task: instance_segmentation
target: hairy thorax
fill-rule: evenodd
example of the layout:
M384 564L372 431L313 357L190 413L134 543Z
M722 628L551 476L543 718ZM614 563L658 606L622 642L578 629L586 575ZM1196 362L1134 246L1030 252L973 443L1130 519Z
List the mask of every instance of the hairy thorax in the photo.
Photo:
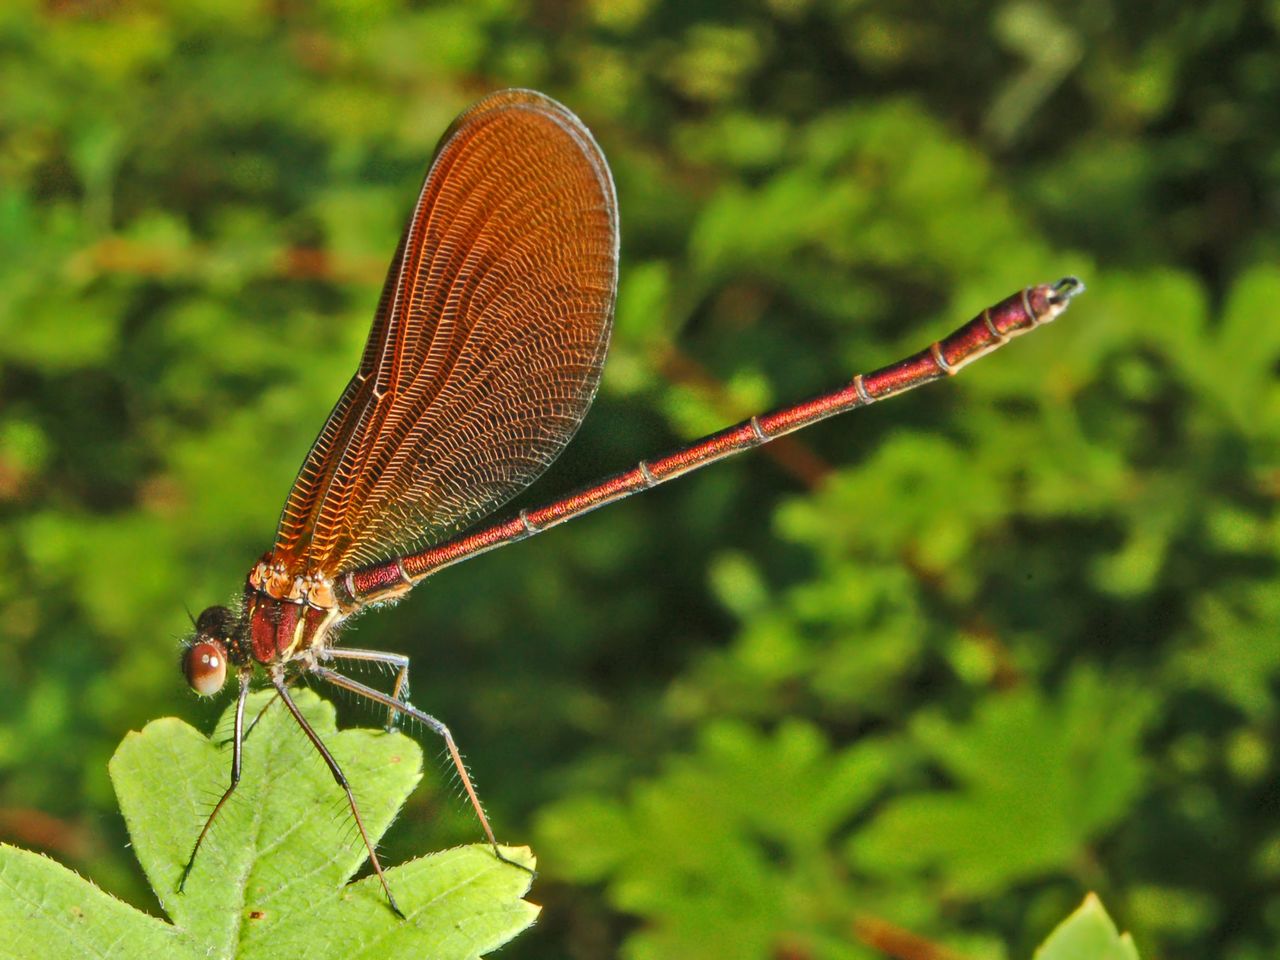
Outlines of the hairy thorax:
M287 661L303 653L322 649L327 645L333 628L345 615L330 579L318 573L299 573L284 561L267 554L252 569L247 579L244 600L244 612L253 659L265 665Z

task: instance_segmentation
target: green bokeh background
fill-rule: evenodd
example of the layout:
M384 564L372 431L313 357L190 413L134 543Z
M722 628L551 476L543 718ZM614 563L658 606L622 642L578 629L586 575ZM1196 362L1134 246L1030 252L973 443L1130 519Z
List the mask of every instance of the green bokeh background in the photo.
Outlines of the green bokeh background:
M208 726L222 705L195 701L174 669L187 612L230 599L270 537L291 478L357 358L384 269L437 137L460 108L497 86L536 86L570 105L592 128L614 167L624 231L615 341L596 406L569 451L522 503L531 504L775 403L802 397L916 349L1018 287L1078 272L1091 288L1064 319L945 384L863 412L439 575L401 606L359 618L347 641L414 656L414 699L454 727L502 839L536 848L543 918L504 958L873 958L889 930L907 931L971 960L1023 957L1092 888L1147 957L1255 960L1280 954L1280 772L1277 743L1280 378L1280 3L890 2L886 0L331 2L19 2L0 5L0 838L51 854L133 903L153 906L111 796L105 762L124 733L168 713ZM390 835L389 860L477 838L445 763L438 761ZM346 706L346 722L376 724L378 712Z

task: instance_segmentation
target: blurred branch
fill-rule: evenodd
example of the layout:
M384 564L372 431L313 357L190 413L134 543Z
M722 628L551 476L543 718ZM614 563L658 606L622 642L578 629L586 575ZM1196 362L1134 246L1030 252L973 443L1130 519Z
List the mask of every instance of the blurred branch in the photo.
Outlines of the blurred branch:
M70 272L79 276L118 275L160 278L199 276L217 259L215 254L203 247L172 248L138 243L112 235L76 253L69 261ZM327 250L309 247L290 247L282 250L270 261L264 264L263 272L294 280L318 280L346 284L379 284L385 275L386 265L381 257L336 257Z
M14 807L0 808L0 836L13 840L15 844L58 854L68 859L83 860L89 851L90 845L86 832L79 826L34 809Z
M945 947L880 918L863 914L854 921L854 934L857 939L869 947L897 960L966 960L962 955Z

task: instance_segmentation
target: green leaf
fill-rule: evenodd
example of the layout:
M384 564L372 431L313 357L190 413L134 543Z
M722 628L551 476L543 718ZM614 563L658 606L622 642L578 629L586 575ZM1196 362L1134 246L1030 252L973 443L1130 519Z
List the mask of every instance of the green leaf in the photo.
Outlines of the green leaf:
M22 930L7 957L34 958L142 956L149 950L166 957L283 957L473 958L506 942L534 921L539 908L520 899L529 887L530 873L498 860L486 845L456 848L386 870L388 880L407 919L395 918L375 876L346 882L367 858L343 796L321 758L270 690L250 697L248 717L265 712L245 742L243 780L209 833L182 894L175 890L195 836L230 775L230 747L223 736L208 738L176 718L163 718L126 737L110 763L111 775L138 858L173 926L128 907L50 860L14 848L0 847L0 929ZM401 735L360 729L337 732L332 707L305 689L295 695L300 707L346 773L372 841L379 839L422 774L418 744ZM528 849L507 849L510 858L533 868ZM229 730L230 710L218 730Z
M1128 932L1121 935L1099 900L1094 894L1089 894L1079 908L1057 928L1035 953L1035 960L1139 960L1139 955Z
M171 958L198 956L178 929L117 900L48 857L0 843L0 930L4 930L6 953L15 960L46 958L50 960L61 958L153 956Z

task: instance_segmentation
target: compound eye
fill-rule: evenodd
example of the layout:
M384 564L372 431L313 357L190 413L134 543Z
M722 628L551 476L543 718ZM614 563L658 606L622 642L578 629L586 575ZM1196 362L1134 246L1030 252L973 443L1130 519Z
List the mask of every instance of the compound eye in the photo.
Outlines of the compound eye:
M213 640L204 640L193 643L187 650L182 664L185 677L194 691L201 696L211 696L219 692L225 684L227 669L227 659L225 649L221 643Z

